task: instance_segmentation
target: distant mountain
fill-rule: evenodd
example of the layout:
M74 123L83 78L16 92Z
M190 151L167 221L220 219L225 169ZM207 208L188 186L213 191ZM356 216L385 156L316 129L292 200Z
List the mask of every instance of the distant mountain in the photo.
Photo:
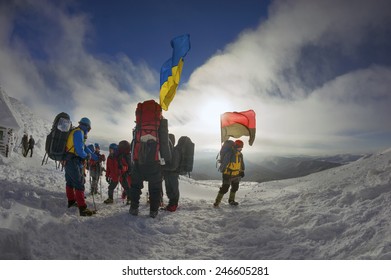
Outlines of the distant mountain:
M345 164L355 161L361 158L370 155L360 155L344 154L340 154L338 155L321 157L317 158L318 160L336 163Z
M332 168L351 162L355 161L364 155L352 155L346 154L344 155L338 155L322 157L289 157L273 156L265 157L258 161L253 158L250 160L246 160L246 154L245 157L246 168L244 181L249 181L262 182L292 178L304 176L317 172ZM195 159L194 168L191 177L197 180L217 180L221 179L221 173L217 172L215 155L210 154L209 158L205 155Z

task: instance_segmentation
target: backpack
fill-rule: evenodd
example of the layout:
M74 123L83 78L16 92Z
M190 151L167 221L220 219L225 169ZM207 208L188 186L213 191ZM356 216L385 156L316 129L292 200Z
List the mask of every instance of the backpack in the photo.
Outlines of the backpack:
M155 163L160 161L163 166L166 161L171 161L171 150L169 146L168 131L168 124L167 120L162 118L162 109L160 105L153 100L149 100L138 104L136 110L136 126L133 132L132 151L132 160L142 165Z
M123 140L119 142L118 147L118 161L119 165L122 164L122 159L124 158L128 166L129 173L132 165L131 152L131 145L128 141L124 140Z
M193 171L194 155L195 145L188 136L183 136L179 138L178 143L176 147L178 150L180 154L180 161L179 168L178 170L181 175L184 175L189 173Z
M217 159L218 171L222 173L223 173L231 161L233 156L235 155L235 150L234 141L230 140L225 140L216 158Z
M48 158L56 161L60 161L64 160L66 151L66 145L68 137L72 129L72 124L70 118L68 114L63 112L56 116L53 122L51 132L47 136L45 144L45 151L46 153L42 162L42 164L44 163L46 154Z

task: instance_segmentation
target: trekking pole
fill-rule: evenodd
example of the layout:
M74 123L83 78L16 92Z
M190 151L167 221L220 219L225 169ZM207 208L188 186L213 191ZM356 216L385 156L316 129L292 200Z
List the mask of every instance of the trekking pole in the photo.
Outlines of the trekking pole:
M99 180L98 178L99 182L100 190L100 195L101 201L103 199L102 196L102 187L101 180L101 176L99 176Z
M41 166L45 165L44 164L47 153L45 153L43 158L42 161Z
M90 186L90 190L93 195L94 191L92 184L92 181L90 173L90 171L88 172L89 174L89 180Z
M94 197L94 192L92 192L93 204L95 212L96 211L97 211L96 205Z

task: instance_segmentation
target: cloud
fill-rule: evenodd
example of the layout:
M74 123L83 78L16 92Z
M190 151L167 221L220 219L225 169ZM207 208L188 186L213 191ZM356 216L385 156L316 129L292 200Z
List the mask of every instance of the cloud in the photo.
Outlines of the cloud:
M391 5L388 1L302 1L274 1L269 11L269 18L256 29L244 32L238 40L228 45L223 52L218 53L193 73L186 87L181 89L181 110L178 115L197 110L201 126L214 130L215 134L203 135L199 140L204 146L219 142L218 114L227 110L239 111L253 108L257 113L257 137L254 147L249 150L276 153L303 153L362 152L378 148L379 142L375 138L380 135L390 140L391 128L388 121L391 117L391 99L389 90L390 82L390 64L377 58L383 55L389 56L389 51L382 44L390 42L383 39L390 33ZM187 127L197 127L197 121L187 123ZM214 109L208 109L208 102L212 102Z
M149 90L157 81L158 74L144 64L135 65L126 55L119 54L115 57L105 57L91 54L88 50L88 45L93 40L89 34L93 34L93 30L87 15L80 13L70 13L69 8L73 2L62 2L58 4L44 0L39 1L21 0L8 5L4 4L0 8L2 20L0 50L0 82L5 89L15 97L24 101L50 121L60 111L68 112L72 117L74 124L83 116L89 117L95 129L91 131L91 137L102 140L107 143L120 141L131 137L134 117L134 109L139 101L153 98ZM30 38L27 33L34 33L38 38ZM15 31L21 25L22 30Z
M255 110L257 114L257 136L254 146L247 150L275 153L325 153L351 151L367 151L385 143L391 134L390 87L390 59L381 60L389 54L389 38L391 22L391 4L387 0L365 1L346 1L276 0L269 7L268 18L255 29L245 31L233 42L217 53L192 73L188 82L180 85L177 95L165 115L169 119L170 131L178 135L189 135L196 144L196 150L218 149L220 144L220 114L227 111ZM88 15L71 8L73 3L68 1L56 3L46 0L20 0L0 4L0 83L9 94L26 102L50 120L58 111L68 111L75 122L84 115L92 119L91 141L98 140L108 143L131 138L135 109L138 102L148 99L157 99L158 73L143 63L136 64L123 53L111 58L89 52L89 46L94 44L94 30Z

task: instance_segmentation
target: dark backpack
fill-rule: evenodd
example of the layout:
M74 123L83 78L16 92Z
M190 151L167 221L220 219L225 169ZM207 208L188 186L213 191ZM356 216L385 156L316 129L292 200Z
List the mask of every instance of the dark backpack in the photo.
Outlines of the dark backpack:
M131 145L128 141L124 140L123 140L119 142L118 147L118 164L121 165L122 165L122 159L126 159L125 160L128 166L129 173L132 165L131 152Z
M138 103L136 110L136 126L133 133L132 152L132 156L134 161L142 165L160 162L164 164L165 161L171 161L171 150L169 146L168 131L168 124L167 120L162 118L162 109L160 105L153 100L149 100L142 103Z
M179 138L176 148L179 152L180 154L180 161L179 168L178 170L181 175L184 175L189 173L193 171L194 157L195 145L188 136L183 136Z
M47 136L45 146L45 151L48 157L49 158L56 161L61 161L65 159L66 147L67 140L70 133L72 129L72 124L69 115L66 113L62 112L55 117L52 127L51 132ZM45 159L45 155L42 163L43 164Z
M223 173L229 164L232 160L232 159L235 154L235 150L234 141L230 140L226 140L223 144L216 158L219 172Z

